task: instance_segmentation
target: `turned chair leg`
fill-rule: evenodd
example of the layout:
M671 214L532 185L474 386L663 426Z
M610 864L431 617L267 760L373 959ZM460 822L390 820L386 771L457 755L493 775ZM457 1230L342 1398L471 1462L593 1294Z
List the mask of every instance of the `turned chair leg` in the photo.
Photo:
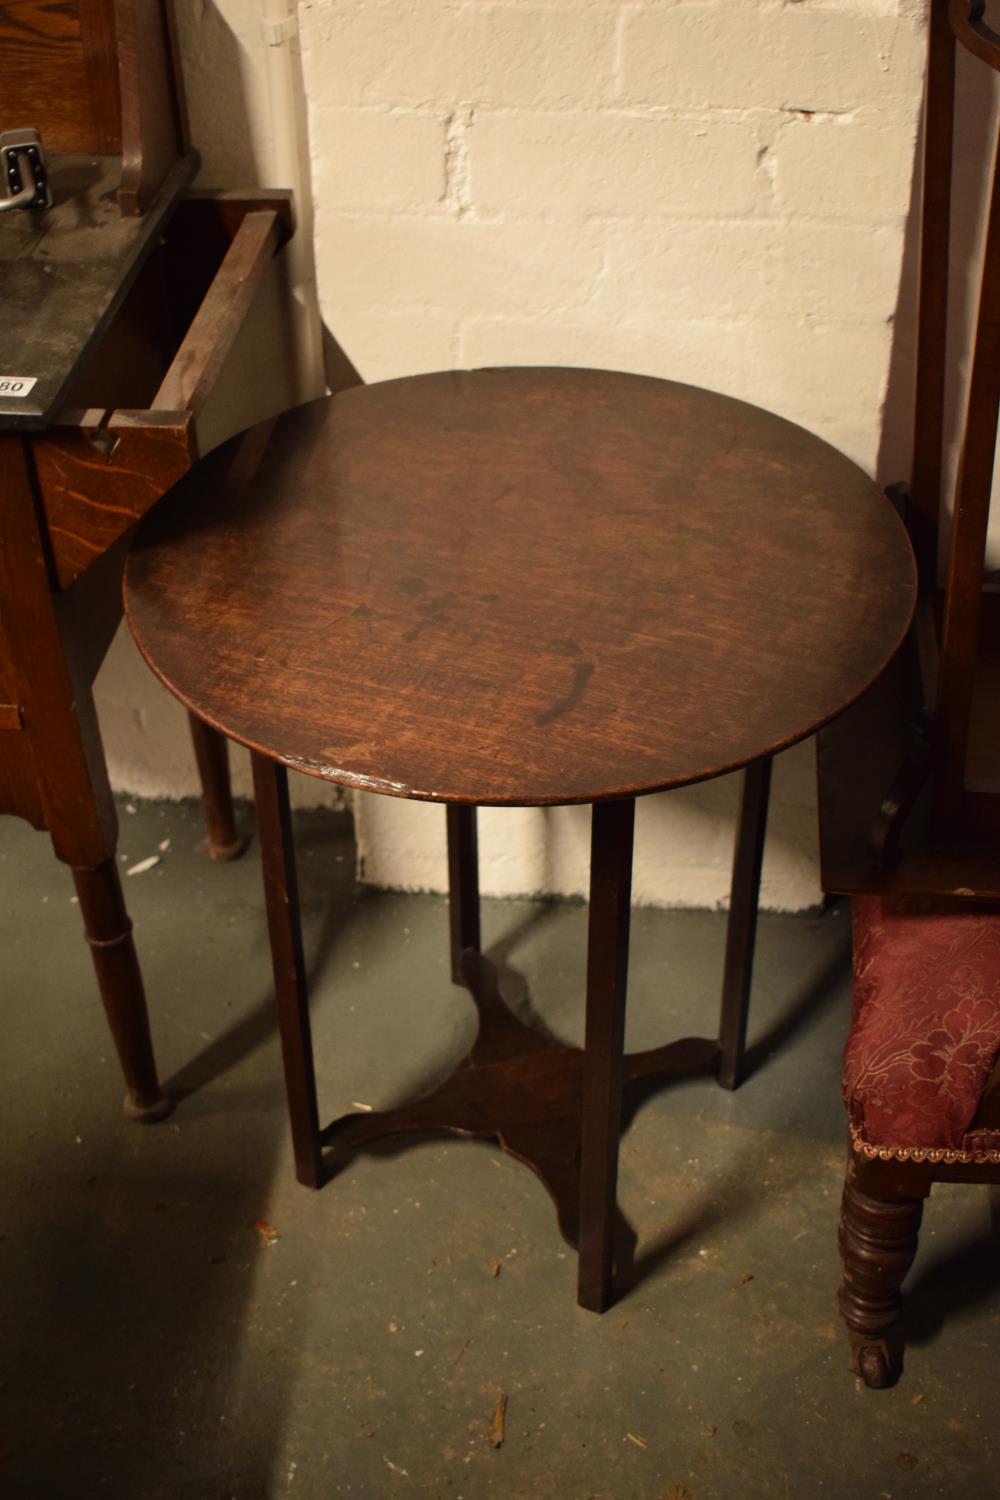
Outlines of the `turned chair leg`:
M125 1110L131 1118L147 1124L162 1119L172 1108L171 1102L160 1086L154 1058L144 988L116 864L113 856L94 868L74 867L72 872L99 985L101 997L127 1087Z
M745 1048L757 927L760 885L771 779L772 759L766 758L749 764L744 773L744 782L734 856L723 978L719 1036L720 1046L718 1081L722 1087L732 1091L740 1085L745 1072Z
M873 1197L858 1186L856 1159L849 1163L842 1202L839 1241L844 1277L838 1299L851 1344L854 1369L868 1387L881 1388L895 1383L901 1367L900 1349L887 1336L895 1323L902 1303L901 1288L916 1254L924 1197Z
M480 951L481 941L478 863L477 810L475 806L449 804L446 809L448 850L450 949L452 978L455 983L463 983L462 956L468 950Z
M246 847L246 840L237 833L231 789L228 739L192 714L188 714L189 724L202 790L202 799L207 828L207 846L211 859L228 862L243 853Z
M622 1105L622 1057L624 1048L635 802L631 799L593 805L587 980L586 1030L582 1088L578 1294L580 1306L601 1313L612 1303L618 1160Z
M300 911L286 768L255 752L252 757L258 829L287 1098L297 1179L305 1185L318 1189L323 1181L319 1118L309 1011L307 976L301 934Z

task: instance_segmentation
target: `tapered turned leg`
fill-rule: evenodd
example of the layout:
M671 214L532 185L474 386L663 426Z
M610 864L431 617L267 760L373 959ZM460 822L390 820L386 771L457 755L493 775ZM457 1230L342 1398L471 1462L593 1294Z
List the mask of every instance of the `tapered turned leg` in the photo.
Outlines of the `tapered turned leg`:
M308 988L301 934L299 902L286 768L257 753L252 756L258 828L286 1089L297 1178L307 1186L318 1187L323 1183L317 1099L308 1000Z
M103 1004L127 1086L125 1109L130 1118L149 1124L169 1114L172 1104L159 1084L154 1057L142 978L132 936L132 925L126 910L119 875L113 857L94 868L73 868L72 872L96 972Z
M447 805L448 864L449 868L449 911L451 967L453 982L462 983L462 955L467 950L479 951L481 945L478 867L477 810L473 805Z
M193 714L189 714L189 723L202 790L202 799L207 827L207 844L210 857L215 860L228 861L238 857L246 849L246 840L237 833L231 790L228 741L223 735L203 722Z
M900 1369L899 1351L892 1346L886 1336L896 1320L901 1306L901 1287L915 1257L923 1208L923 1197L877 1198L859 1190L856 1165L853 1159L849 1165L842 1202L839 1240L844 1279L839 1292L839 1306L849 1333L855 1372L868 1387L879 1388L893 1384Z
M609 1306L613 1296L614 1235L622 1093L622 1060L625 1024L635 800L593 805L588 951L586 1029L582 1092L578 1294L579 1305L600 1313Z
M718 1081L723 1088L735 1090L744 1076L746 1036L757 926L760 882L766 829L772 762L770 757L749 764L745 770L741 807L734 854L720 1016L720 1055Z

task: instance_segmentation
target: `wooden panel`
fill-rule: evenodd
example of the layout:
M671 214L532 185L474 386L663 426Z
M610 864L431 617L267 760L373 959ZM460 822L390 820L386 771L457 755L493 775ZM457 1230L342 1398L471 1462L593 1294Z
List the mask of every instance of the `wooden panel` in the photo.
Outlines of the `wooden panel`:
M972 354L965 422L956 480L951 549L944 613L938 698L945 744L943 766L935 788L935 822L944 827L960 801L966 774L981 607L982 577L993 480L1000 397L1000 153L995 159L982 270L982 285Z
M13 814L24 818L38 828L44 827L44 816L30 741L24 731L21 692L12 661L10 644L5 634L2 599L0 599L0 814Z
M58 426L39 436L34 444L36 471L58 583L64 589L82 575L189 468L197 453L195 420L223 366L278 241L282 224L274 210L247 214L147 412L94 409L65 414ZM150 301L141 280L114 322L105 341L116 357L104 358L104 343L88 367L88 376L77 381L81 394L103 382L109 389L140 371L147 381L161 373L164 357L143 314ZM157 279L154 273L149 279L155 292ZM123 366L120 355L132 356Z
M130 528L172 484L188 470L195 458L190 417L170 413L118 412L104 424L104 412L82 413L79 425L57 428L34 442L35 464L59 586L67 587Z
M258 284L277 247L280 227L277 214L272 211L250 213L244 218L217 274L153 402L153 409L163 411L190 411L196 414L202 409L253 300Z
M983 594L975 674L965 781L966 788L973 792L995 794L1000 801L1000 594Z
M166 0L115 0L122 107L122 177L117 197L123 214L133 216L143 213L178 158L186 149L186 130L180 96L173 77L173 42Z
M24 734L0 733L0 813L21 817L40 830L46 826L31 744Z
M121 154L122 145L121 99L114 6L114 0L79 0L85 71L96 141L95 151Z
M92 704L73 691L53 606L43 544L36 522L33 489L25 444L17 436L0 436L0 626L3 654L16 683L23 710L23 732L0 735L0 811L13 812L51 830L57 854L72 864L96 865L104 858L114 831L114 816Z
M6 630L4 617L5 601L0 596L0 814L12 813L26 818L37 827L43 826L43 815L30 746L23 732L23 716L20 685L13 661L13 649ZM13 467L0 442L0 455ZM0 475L0 487L4 479Z
M47 151L83 153L119 152L120 148L119 104L114 51L112 0L0 0L0 51L4 72L0 101L0 130L29 125L39 128Z

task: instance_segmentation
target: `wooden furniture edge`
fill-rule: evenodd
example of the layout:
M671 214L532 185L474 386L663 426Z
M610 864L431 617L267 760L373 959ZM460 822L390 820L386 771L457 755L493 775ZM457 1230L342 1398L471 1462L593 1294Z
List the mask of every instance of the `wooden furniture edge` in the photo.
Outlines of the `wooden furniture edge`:
M68 588L188 470L199 456L198 419L209 399L271 259L289 233L290 211L288 194L198 198L232 234L230 245L148 409L64 411L56 425L33 441L37 485L46 519L55 577L60 588Z

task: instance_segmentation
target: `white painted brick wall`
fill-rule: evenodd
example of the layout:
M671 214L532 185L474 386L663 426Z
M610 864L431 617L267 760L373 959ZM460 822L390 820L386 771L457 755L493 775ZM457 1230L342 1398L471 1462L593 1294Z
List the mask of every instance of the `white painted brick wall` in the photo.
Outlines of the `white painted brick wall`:
M923 67L923 52L919 37L896 16L874 16L872 6L862 2L838 12L805 0L785 5L746 2L741 4L630 5L624 8L621 47L620 99L637 105L702 110L782 111L793 110L842 114L898 102L908 108Z
M759 401L829 436L870 466L876 453L913 160L923 59L922 5L885 0L713 3L492 0L317 0L303 8L306 73L312 107L321 295L326 319L366 378L375 379L444 363L543 362L601 363L694 380Z
M870 225L886 224L898 232L900 215L905 211L914 156L914 141L899 116L889 115L879 124L863 124L849 117L812 117L799 115L780 122L771 152L775 211L781 223L793 223L798 219L821 219L830 223Z
M423 107L451 109L461 99L503 108L590 108L597 102L607 102L614 83L616 7L604 5L549 6L470 0L466 5L433 0L323 0L307 7L313 18L307 36L317 63L307 82L311 102L320 108L331 103L369 104L392 109Z
M369 381L443 366L525 362L605 365L702 383L757 402L820 432L871 469L876 462L920 103L926 0L366 0L303 0L300 11L313 159L320 290L325 322ZM635 884L642 901L712 904L726 897L736 779L643 803ZM254 0L218 0L227 25L200 0L183 0L195 122L215 121L222 129L218 151L204 139L210 180L230 183L240 119L261 139L259 43L253 41ZM483 875L487 891L583 890L586 864L585 814L572 810L485 815ZM807 746L781 759L766 870L765 900L787 908L817 899L812 756ZM441 810L370 797L358 802L368 878L391 884L440 887L444 879ZM219 78L196 44L206 16L247 82L240 111L224 109Z
M527 215L565 221L607 215L646 219L751 214L755 201L756 134L745 124L722 122L707 128L703 121L624 116L620 114L564 115L477 113L469 132L469 199L475 211L490 219L509 215L521 224Z

